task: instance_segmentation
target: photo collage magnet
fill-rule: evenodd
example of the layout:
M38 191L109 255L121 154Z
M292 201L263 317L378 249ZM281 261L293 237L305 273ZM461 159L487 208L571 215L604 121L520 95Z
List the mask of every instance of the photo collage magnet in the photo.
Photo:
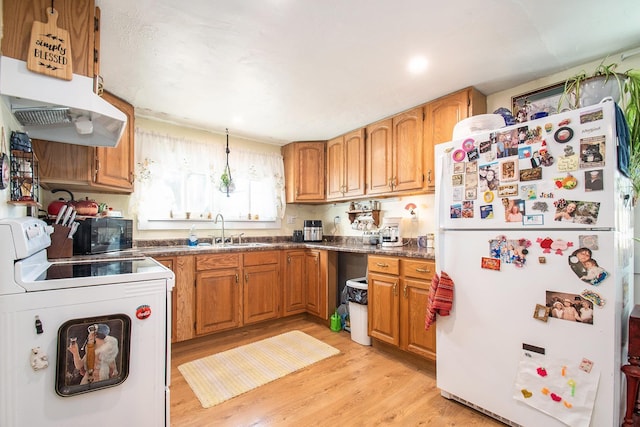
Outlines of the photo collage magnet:
M449 181L451 189L450 219L491 221L495 227L501 224L520 224L524 226L540 226L556 221L580 224L597 225L600 209L599 192L613 189L613 182L607 182L606 159L607 138L602 121L604 116L601 105L584 112L573 120L564 116L553 116L464 139L450 151Z

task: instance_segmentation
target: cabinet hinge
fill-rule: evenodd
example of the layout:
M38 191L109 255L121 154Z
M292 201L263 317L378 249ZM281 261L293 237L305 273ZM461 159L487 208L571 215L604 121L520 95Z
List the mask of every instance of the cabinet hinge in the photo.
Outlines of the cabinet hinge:
M100 170L100 163L99 159L96 158L95 163L96 167L95 168L93 181L95 182L97 181L97 177Z
M100 29L100 22L98 17L96 16L94 16L94 32L98 32Z

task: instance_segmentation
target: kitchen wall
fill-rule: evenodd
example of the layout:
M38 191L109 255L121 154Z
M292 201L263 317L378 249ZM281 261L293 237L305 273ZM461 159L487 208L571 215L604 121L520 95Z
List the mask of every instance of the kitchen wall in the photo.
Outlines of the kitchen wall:
M418 195L389 198L371 198L381 202L381 222L383 217L402 217L401 232L403 238L415 238L420 235L424 235L435 231L434 214L434 195ZM362 231L352 229L347 213L350 202L343 202L309 206L303 205L287 205L286 216L294 216L295 224L286 224L286 217L283 223L283 235L291 235L294 229L302 229L304 219L322 219L325 236L362 236ZM404 208L410 203L417 205L415 219L410 215L410 211ZM361 201L368 201L368 198Z

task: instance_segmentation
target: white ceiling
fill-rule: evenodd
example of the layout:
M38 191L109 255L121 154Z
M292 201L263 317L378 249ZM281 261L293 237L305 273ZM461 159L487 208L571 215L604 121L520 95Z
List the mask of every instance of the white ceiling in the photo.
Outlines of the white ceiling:
M101 72L107 89L136 106L136 115L168 120L191 127L235 135L279 145L296 140L321 140L328 139L459 89L473 85L487 95L640 45L640 0L444 0L96 0L102 14L101 39ZM429 65L423 74L413 75L407 71L408 60L416 54L426 57Z

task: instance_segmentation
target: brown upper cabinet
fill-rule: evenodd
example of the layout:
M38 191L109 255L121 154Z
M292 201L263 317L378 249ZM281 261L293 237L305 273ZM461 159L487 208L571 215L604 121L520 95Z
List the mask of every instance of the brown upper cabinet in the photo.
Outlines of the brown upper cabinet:
M364 129L358 129L347 134L328 141L327 146L327 200L336 200L361 196L365 194L365 146Z
M99 35L99 11L95 6L94 0L42 0L4 0L2 5L3 17L2 55L27 61L32 26L34 21L46 23L49 19L45 10L53 4L55 9L58 13L57 26L68 31L70 40L73 73L94 78L98 69Z
M470 87L427 103L424 107L424 136L425 158L425 179L426 189L435 190L434 145L452 140L454 127L459 121L475 115L486 113L486 97L476 89Z
M132 105L117 97L105 91L102 97L107 101L125 113L127 117L127 124L117 147L94 147L46 141L34 139L33 143L34 151L40 160L40 178L42 188L49 190L60 187L73 191L77 190L82 191L126 194L133 192L134 150L134 109Z
M282 147L281 151L284 161L286 202L291 203L306 202L319 203L325 201L325 153L326 141L312 141L310 142L293 142Z
M368 187L367 194L371 195L375 194L382 195L420 191L423 187L423 110L421 106L373 124L367 127L366 157L367 161L366 170Z

